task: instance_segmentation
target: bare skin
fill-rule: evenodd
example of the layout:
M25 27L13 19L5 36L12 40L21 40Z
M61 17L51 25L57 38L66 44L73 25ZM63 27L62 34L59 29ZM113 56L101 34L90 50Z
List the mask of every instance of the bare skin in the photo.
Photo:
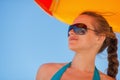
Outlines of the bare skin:
M63 66L67 63L61 63L63 64L59 63L47 63L49 64L45 64L41 66L37 74L36 80L50 80L55 73ZM93 72L85 72L77 70L72 68L68 68L67 70L62 77L61 80L92 80ZM101 80L116 80L112 78L101 72L100 71L100 76Z
M71 50L75 52L75 55L72 61L72 63L70 67L65 71L61 79L62 80L92 80L93 74L94 74L95 62L95 58L97 54L97 53L100 48L106 37L103 35L96 35L94 31L88 30L86 34L84 35L76 35L72 29L69 33L70 36L68 38L68 45ZM49 63L47 64L42 65L38 71L37 75L36 80L50 80L55 73L62 67L67 63ZM73 24L78 23L83 23L87 25L89 29L90 28L93 29L95 28L91 25L94 23L94 18L91 17L86 15L79 15L81 16L77 17L73 23ZM116 80L112 78L105 74L101 72L100 73L99 71L101 80Z

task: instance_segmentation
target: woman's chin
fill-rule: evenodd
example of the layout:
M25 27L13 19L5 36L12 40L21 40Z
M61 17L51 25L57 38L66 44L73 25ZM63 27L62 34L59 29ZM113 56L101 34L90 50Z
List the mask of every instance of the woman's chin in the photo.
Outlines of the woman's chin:
M69 49L73 51L76 51L77 49L77 48L73 46L69 46Z

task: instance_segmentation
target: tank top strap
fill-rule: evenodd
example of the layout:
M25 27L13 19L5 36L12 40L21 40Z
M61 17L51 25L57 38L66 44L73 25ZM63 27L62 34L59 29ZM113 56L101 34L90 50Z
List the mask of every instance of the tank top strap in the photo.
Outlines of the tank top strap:
M65 71L68 69L66 68L69 68L71 64L71 62L62 67L59 71L55 73L51 79L52 80L60 80L60 79Z
M93 80L100 80L100 75L98 69L95 67L93 78Z

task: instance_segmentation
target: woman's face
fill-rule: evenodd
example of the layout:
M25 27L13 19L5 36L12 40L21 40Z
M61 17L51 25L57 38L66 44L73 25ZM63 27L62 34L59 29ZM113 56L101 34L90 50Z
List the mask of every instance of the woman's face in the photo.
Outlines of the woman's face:
M95 49L97 44L98 44L98 36L94 33L96 32L92 31L93 30L95 30L92 24L94 24L94 18L87 15L81 15L75 19L73 23L74 24L78 23L82 23L86 24L88 28L92 29L92 30L87 30L87 32L85 34L81 35L76 34L73 30L73 29L68 32L69 36L68 39L68 44L70 49L76 52L83 51L84 50L85 51L94 50Z

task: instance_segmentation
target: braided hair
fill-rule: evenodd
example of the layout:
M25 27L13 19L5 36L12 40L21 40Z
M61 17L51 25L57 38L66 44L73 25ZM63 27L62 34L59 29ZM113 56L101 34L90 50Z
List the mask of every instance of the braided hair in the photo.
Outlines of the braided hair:
M108 61L108 64L107 75L112 77L115 78L116 78L116 76L118 72L118 70L119 62L117 56L118 58L117 51L117 47L118 41L116 37L116 34L113 32L112 27L110 27L108 23L104 17L98 13L90 11L86 11L80 14L81 15L86 15L90 16L94 18L96 22L92 25L94 25L96 30L97 30L97 34L96 32L97 35L101 34L105 34L106 36L106 38L103 43L101 47L98 52L98 53L102 52L105 48L107 48L108 58L107 57Z

